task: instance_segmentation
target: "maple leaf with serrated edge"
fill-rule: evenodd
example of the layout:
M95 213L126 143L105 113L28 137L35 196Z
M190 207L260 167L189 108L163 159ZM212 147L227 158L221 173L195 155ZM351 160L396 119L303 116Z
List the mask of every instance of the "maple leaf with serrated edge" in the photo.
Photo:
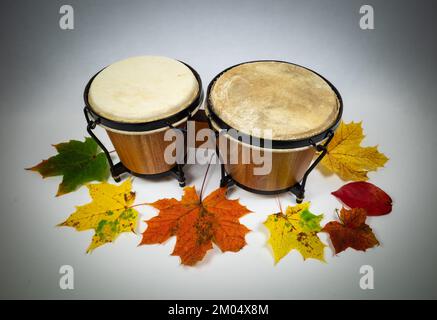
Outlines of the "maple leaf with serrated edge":
M76 211L69 216L67 220L57 226L65 226L72 227L79 231L94 229L95 233L87 250L87 253L106 243L115 241L119 234L125 232L133 232L138 220L138 212L132 206L135 199L135 193L131 191L132 183L130 178L118 186L104 182L97 184L89 184L87 185L92 202L84 205L76 207Z
M352 122L346 125L342 120L340 124L327 148L327 153L320 163L323 167L329 171L337 174L343 180L361 181L368 180L368 171L376 171L379 167L383 167L388 160L384 154L379 152L377 146L369 147L361 147L360 145L364 137L362 126L362 122L356 123Z
M309 210L310 203L306 202L292 207L288 206L285 213L270 214L264 224L270 232L270 236L268 242L272 249L274 254L275 264L277 263L292 250L296 249L303 256L304 260L311 258L325 262L324 255L324 249L326 245L322 243L317 234L321 229L320 222L323 218L323 215L314 215Z
M25 169L28 170L39 172L43 178L55 176L63 176L63 180L59 186L56 196L63 195L74 191L84 184L94 181L106 181L109 177L109 166L105 154L100 149L96 142L92 139L87 137L84 142L75 140L71 140L67 142L53 145L59 153L33 167Z
M150 204L150 205L159 210L159 215L147 221L147 227L139 245L163 243L171 237L176 235L176 244L172 255L179 256L182 264L192 266L203 259L208 250L212 249L213 242L223 251L237 252L246 245L245 236L249 229L239 222L239 218L250 212L247 208L241 205L238 200L229 200L226 196L227 188L223 187L211 192L202 202L196 192L195 187L185 187L183 196L180 201L173 198L169 199L162 199Z
M349 210L342 208L339 216L340 222L336 221L332 221L328 223L323 227L322 231L328 233L329 235L336 254L340 253L348 248L352 248L356 250L364 251L375 246L380 245L372 230L365 222L367 217L366 210L361 208L356 208Z

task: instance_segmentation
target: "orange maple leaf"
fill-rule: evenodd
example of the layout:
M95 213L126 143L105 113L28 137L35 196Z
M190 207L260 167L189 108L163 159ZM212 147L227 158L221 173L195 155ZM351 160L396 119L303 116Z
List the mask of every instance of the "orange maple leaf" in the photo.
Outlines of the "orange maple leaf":
M180 256L182 264L191 266L202 260L208 250L212 249L213 241L223 252L228 251L237 252L246 245L245 236L250 230L239 222L239 218L250 212L246 207L241 205L238 200L230 200L226 198L227 187L216 189L202 201L196 193L195 187L185 187L183 196L181 201L174 199L162 199L149 204L159 210L159 215L147 221L148 226L139 245L162 243L174 235L178 238L172 255Z
M342 222L332 221L326 224L322 230L322 232L327 232L329 235L336 254L340 253L350 247L356 250L364 251L377 245L379 245L379 242L375 236L371 228L365 223L367 216L366 210L361 208L356 208L349 210L342 208L339 217Z

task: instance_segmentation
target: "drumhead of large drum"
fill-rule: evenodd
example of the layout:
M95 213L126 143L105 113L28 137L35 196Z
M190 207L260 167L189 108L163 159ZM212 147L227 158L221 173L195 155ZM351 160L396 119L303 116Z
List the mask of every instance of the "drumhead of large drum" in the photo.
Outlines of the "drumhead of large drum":
M341 112L341 99L332 86L323 78L309 69L290 63L278 61L256 61L241 64L227 70L217 76L209 88L208 107L216 116L227 125L245 134L260 138L265 138L265 130L271 130L271 140L288 141L299 140L314 137L333 127L338 120Z
M198 81L188 66L181 62L170 58L157 56L138 56L116 62L107 67L97 74L90 84L88 92L88 102L93 112L107 119L121 123L145 123L167 118L187 108L198 96L200 90Z

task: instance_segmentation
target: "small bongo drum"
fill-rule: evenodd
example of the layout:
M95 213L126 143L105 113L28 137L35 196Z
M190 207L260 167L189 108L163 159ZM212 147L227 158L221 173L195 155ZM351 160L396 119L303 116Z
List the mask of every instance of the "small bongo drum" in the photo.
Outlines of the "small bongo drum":
M281 61L253 61L230 67L216 76L209 85L205 110L209 119L210 127L226 140L224 144L218 143L217 149L222 161L222 176L221 185L234 183L242 188L256 193L273 194L289 191L295 194L298 202L303 200L307 176L327 153L326 149L341 118L343 106L340 94L330 82L315 72L301 66ZM259 167L251 155L245 163L240 160L243 153L252 155L253 150L262 154L264 159L271 159L271 170L264 174L255 174L254 168ZM230 158L235 155L235 149L238 154L238 162L232 162ZM313 162L316 152L320 154ZM269 131L268 137L262 133Z
M185 183L182 164L166 161L164 154L166 147L173 141L164 141L165 131L177 129L182 131L187 121L196 113L202 102L203 96L201 79L196 71L187 64L170 58L154 56L139 56L116 62L105 68L95 75L89 82L85 89L84 95L85 105L85 114L88 124L87 131L96 141L105 153L110 165L112 175L116 181L120 180L120 175L125 172L139 175L152 176L160 175L172 172L176 174L182 187ZM104 127L121 161L114 165L109 153L105 147L92 131L97 125Z

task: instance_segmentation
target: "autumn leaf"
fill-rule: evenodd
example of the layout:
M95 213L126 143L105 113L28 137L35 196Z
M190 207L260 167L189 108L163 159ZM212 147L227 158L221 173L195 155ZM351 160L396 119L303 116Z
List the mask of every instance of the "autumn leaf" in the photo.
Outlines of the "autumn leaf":
M247 208L241 205L238 200L230 200L226 198L227 187L216 189L201 202L194 187L185 187L183 196L181 201L174 199L162 199L149 204L159 210L159 214L146 222L148 226L144 233L140 245L162 243L174 235L177 239L172 255L179 256L182 264L191 266L202 260L208 250L212 249L212 243L216 244L223 252L228 251L237 252L246 245L245 236L249 229L239 223L239 218L250 212Z
M43 178L55 176L63 176L62 183L59 185L56 197L74 191L81 186L92 181L106 181L109 177L109 166L104 153L100 149L94 140L86 137L84 142L73 140L55 145L54 146L59 153L33 167L26 169L39 172Z
M322 160L320 164L329 171L337 174L340 178L344 180L360 181L369 180L367 175L369 171L375 171L380 167L384 166L388 159L385 155L379 152L377 146L371 147L361 147L360 145L365 136L364 136L361 122L357 123L352 122L347 125L342 121L335 133L333 138L327 147L328 151L326 155Z
M370 183L361 181L359 182L352 182L345 185L336 191L331 193L343 203L350 208L364 208L366 211L368 216L378 216L387 214L392 211L392 200L390 196L378 187Z
M340 221L332 221L326 224L322 230L324 232L328 233L335 250L336 255L348 248L352 248L356 250L364 251L375 246L379 245L379 241L376 238L371 228L365 223L367 216L365 209L357 208L349 210L342 208L339 215Z
M300 252L304 259L313 258L325 262L324 253L325 243L324 245L316 234L321 231L320 221L323 219L323 215L314 215L309 210L310 203L306 202L292 207L288 205L285 214L281 212L275 214L269 215L264 224L270 231L270 237L268 242L272 248L274 254L275 264L277 263L292 250L295 249Z
M137 224L138 212L132 206L135 199L135 193L131 191L132 183L130 178L118 186L110 184L105 182L97 184L91 184L87 185L92 202L81 206L77 206L75 212L71 214L67 220L57 226L65 226L72 227L79 231L94 229L95 233L91 243L87 250L87 253L106 243L115 241L119 234L125 232L132 232Z

